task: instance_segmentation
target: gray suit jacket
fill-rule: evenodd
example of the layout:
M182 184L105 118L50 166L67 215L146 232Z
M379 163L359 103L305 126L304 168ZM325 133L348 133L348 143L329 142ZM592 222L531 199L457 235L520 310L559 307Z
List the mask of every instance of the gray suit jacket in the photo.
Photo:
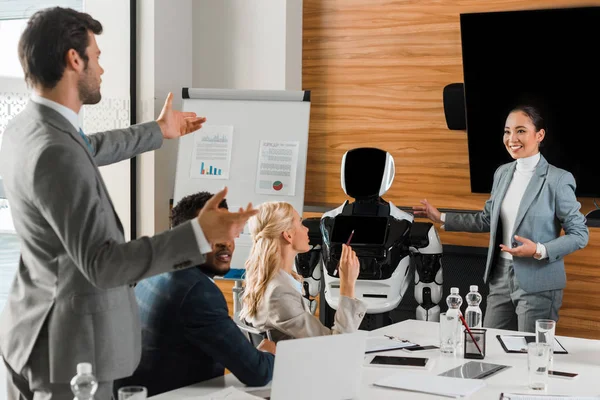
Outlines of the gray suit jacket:
M130 158L140 153L159 148L163 142L160 128L153 122L89 136L93 149L92 155L80 135L64 117L48 107L30 102L24 110L10 122L5 131L0 156L0 169L13 214L14 224L21 241L21 258L8 300L0 318L0 350L7 363L19 373L27 363L41 365L40 380L66 383L71 379L79 362L92 362L94 373L101 382L132 375L139 361L141 350L141 331L136 300L131 284L144 278L177 268L201 264L204 260L189 222L156 236L125 242L122 226L116 214L98 167ZM34 344L38 341L48 344L36 346L35 360L29 360Z
M530 293L559 289L566 287L566 278L563 257L587 245L589 234L585 218L579 210L581 206L575 195L576 183L571 173L550 165L542 155L521 201L511 236L517 235L542 244L546 247L548 258L541 260L530 257L514 257L513 261L515 274L521 288ZM487 282L496 252L500 251L497 242L501 205L516 168L516 161L501 166L495 171L491 196L485 204L483 211L473 214L446 213L445 228L448 231L491 232L484 281ZM515 247L519 244L514 241L511 245ZM566 232L561 237L561 228Z
M360 300L341 296L335 316L334 326L330 329L324 326L310 311L304 297L283 273L279 271L268 284L255 316L247 319L253 326L261 330L272 330L271 334L274 341L354 332L358 330L366 311L366 305Z

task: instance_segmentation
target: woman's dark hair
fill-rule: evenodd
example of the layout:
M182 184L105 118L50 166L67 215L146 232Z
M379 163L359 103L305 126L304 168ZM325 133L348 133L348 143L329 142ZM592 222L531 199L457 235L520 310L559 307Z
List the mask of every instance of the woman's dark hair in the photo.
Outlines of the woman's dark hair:
M201 209L203 208L208 200L213 197L213 194L205 191L183 197L171 211L171 226L175 227L183 223L196 217ZM219 205L219 208L223 208L228 209L227 201L224 198Z
M68 8L54 7L38 11L30 18L24 31L21 36L18 47L18 54L25 75L25 79L29 86L41 86L48 89L54 88L63 75L66 65L66 54L70 49L74 49L84 61L87 67L88 57L85 51L89 44L88 30L97 35L102 33L102 26L100 22L94 19L90 15Z
M536 132L542 129L546 129L546 123L541 111L539 108L533 105L518 105L511 110L510 113L517 111L521 111L530 118L534 126L535 126Z

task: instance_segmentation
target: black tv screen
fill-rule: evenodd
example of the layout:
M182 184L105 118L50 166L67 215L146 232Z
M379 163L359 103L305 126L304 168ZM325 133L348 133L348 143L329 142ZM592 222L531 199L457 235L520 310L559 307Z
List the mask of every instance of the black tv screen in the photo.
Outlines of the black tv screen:
M508 112L517 104L530 103L542 108L547 128L541 152L548 162L573 174L577 184L576 195L582 197L600 197L600 147L596 144L600 127L600 64L598 53L600 46L600 7L554 9L460 14L460 21L471 190L475 193L490 193L494 172L501 164L512 161L503 144L503 130Z

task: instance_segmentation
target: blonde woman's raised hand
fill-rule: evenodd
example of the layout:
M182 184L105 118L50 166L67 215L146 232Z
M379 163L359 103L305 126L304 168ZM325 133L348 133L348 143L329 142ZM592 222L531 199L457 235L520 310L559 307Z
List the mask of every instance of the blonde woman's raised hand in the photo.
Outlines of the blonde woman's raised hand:
M416 217L423 217L427 218L436 223L442 223L441 216L441 212L435 207L428 202L427 199L424 199L419 202L423 205L421 206L417 206L413 207L413 212Z
M352 298L354 297L354 287L360 271L360 263L355 253L349 245L342 244L342 253L339 265L340 285L340 295Z
M237 212L230 212L224 208L219 208L219 205L228 192L226 187L208 200L198 215L198 221L207 240L211 244L230 242L239 236L249 218L257 214L258 210L254 209L250 202L246 209L241 209Z

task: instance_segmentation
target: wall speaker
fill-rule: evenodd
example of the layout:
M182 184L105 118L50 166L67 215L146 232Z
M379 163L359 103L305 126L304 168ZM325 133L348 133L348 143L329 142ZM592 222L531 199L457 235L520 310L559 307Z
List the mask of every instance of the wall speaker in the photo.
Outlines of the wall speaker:
M594 209L586 214L585 216L586 218L586 222L587 226L592 227L600 227L600 209Z
M466 112L465 108L464 83L453 83L444 87L443 94L444 111L447 125L449 130L466 130Z

